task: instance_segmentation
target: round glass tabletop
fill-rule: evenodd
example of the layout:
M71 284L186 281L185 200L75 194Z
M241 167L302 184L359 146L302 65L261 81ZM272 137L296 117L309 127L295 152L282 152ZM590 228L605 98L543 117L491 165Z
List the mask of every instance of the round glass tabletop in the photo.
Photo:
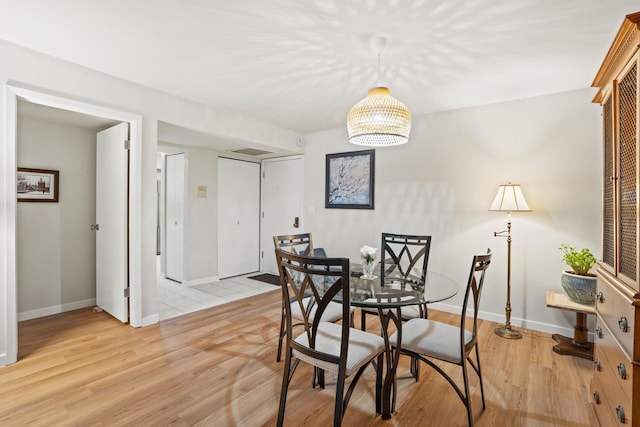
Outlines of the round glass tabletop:
M383 308L389 308L437 302L445 300L456 295L459 289L458 285L454 280L443 274L428 270L425 283L421 283L421 279L410 275L407 279L399 275L384 275L384 280L382 280L379 267L375 269L373 278L367 278L363 276L362 267L354 263L351 267L350 290L350 305L358 307Z

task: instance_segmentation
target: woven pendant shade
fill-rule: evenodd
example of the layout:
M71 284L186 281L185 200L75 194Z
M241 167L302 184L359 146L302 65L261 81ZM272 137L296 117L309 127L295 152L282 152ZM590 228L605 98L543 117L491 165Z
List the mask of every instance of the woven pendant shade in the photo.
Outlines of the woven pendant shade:
M388 88L384 87L376 87L369 90L367 97L353 106L348 114L347 121L349 140L353 144L365 146L389 146L400 145L408 142L411 126L411 116L408 108L402 103L390 95Z

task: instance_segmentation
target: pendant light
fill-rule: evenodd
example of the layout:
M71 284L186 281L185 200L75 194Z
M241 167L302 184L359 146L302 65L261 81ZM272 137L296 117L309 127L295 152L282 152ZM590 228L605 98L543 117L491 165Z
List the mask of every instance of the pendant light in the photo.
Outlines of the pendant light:
M378 86L369 90L367 97L353 106L348 113L347 122L349 141L356 145L375 147L400 145L408 142L411 126L411 116L408 108L401 102L391 96L388 88L380 85L380 57L387 45L388 37L381 35L374 35L371 40L371 48L378 56Z

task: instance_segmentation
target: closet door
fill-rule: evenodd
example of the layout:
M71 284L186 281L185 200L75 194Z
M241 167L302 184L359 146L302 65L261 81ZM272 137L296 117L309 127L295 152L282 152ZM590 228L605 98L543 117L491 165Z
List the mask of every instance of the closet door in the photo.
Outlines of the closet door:
M223 278L259 271L260 215L260 164L224 158L219 158L218 169L218 277Z
M165 216L166 220L166 254L165 275L168 278L182 283L183 277L184 221L185 185L185 153L166 155L166 167L165 171L166 189L166 212Z

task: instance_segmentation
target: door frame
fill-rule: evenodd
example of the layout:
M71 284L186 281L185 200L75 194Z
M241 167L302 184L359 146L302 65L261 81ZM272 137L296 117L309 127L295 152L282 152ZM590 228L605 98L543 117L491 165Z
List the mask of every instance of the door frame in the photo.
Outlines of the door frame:
M142 314L141 251L142 235L141 208L142 134L142 116L124 111L59 96L42 91L22 87L12 83L5 85L4 93L5 113L5 138L0 140L0 153L4 158L4 162L0 162L0 178L5 184L0 186L0 217L5 218L0 224L0 241L5 245L0 247L0 310L4 309L4 343L0 340L0 366L17 362L18 349L16 259L16 227L17 201L15 196L17 161L17 104L18 98L37 104L67 110L129 123L130 128L129 215L129 284L130 288L129 311L129 324L134 327L142 326Z

